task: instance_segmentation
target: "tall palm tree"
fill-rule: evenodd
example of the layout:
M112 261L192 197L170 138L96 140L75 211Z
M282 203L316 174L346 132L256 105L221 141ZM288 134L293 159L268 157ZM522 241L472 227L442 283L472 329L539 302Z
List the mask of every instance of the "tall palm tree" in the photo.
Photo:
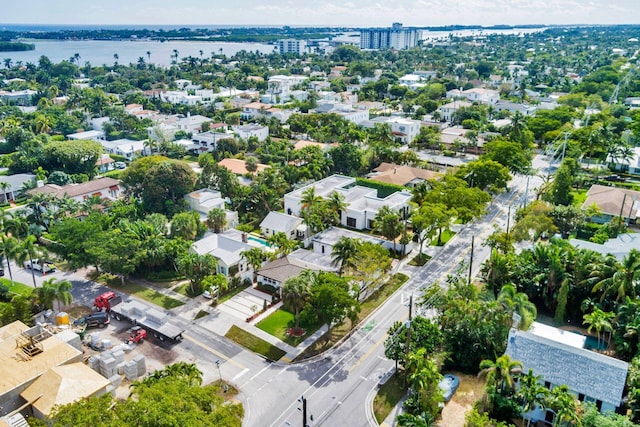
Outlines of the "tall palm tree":
M320 196L315 194L315 187L311 187L306 190L302 192L302 196L300 201L301 205L301 209L307 211L311 209L313 205L318 203L324 199Z
M262 265L265 260L265 255L263 251L259 248L252 248L248 250L241 252L241 256L244 257L248 265L253 269L254 275L254 282L255 282L257 275L258 270L262 267Z
M67 280L60 281L54 277L43 282L42 286L34 290L33 294L37 299L38 303L43 307L49 309L54 309L57 302L57 311L60 311L62 304L67 305L73 301L73 298L70 292L72 288L72 283Z
M310 288L310 284L307 279L302 274L286 280L282 287L282 297L284 306L294 311L295 323L294 331L298 334L300 330L299 325L299 316L300 312L311 296Z
M595 284L592 290L594 292L602 291L602 301L607 295L612 294L616 296L615 301L619 301L628 296L635 298L637 294L637 286L640 279L640 250L632 249L623 259L611 276L603 278Z
M530 302L527 295L522 292L518 292L514 285L509 283L504 285L498 294L497 301L511 311L518 314L521 318L519 329L527 331L537 316L537 309L534 303Z
M342 220L342 212L348 207L348 203L345 200L345 195L336 191L333 191L330 195L327 201L327 204L332 211L336 212L337 216L337 221L339 225Z
M11 236L4 234L0 234L0 255L4 256L8 270L10 278L11 283L13 286L13 278L10 260L15 258L18 249L19 243L17 239Z
M358 252L361 242L362 241L356 238L351 238L343 236L339 240L333 247L331 255L332 255L331 265L339 266L339 273L342 275L347 270L354 267L353 260Z
M227 223L226 214L224 210L219 208L215 208L210 210L207 214L206 225L216 233L220 233L226 227Z
M612 312L606 312L597 307L591 312L583 316L584 321L583 323L588 326L587 332L591 333L594 328L598 338L598 343L600 344L602 340L602 332L611 332L613 327L611 322L616 315Z
M497 358L495 362L490 360L485 360L481 361L480 366L481 370L478 375L480 377L487 377L488 381L487 385L491 384L494 388L495 392L503 396L506 392L514 390L515 386L514 378L514 374L519 373L523 366L521 362L512 360L509 355L505 354Z
M35 244L36 240L36 236L30 235L23 240L19 243L14 254L14 258L18 264L23 265L28 260L33 266L33 260L39 256L39 252L38 248ZM31 272L34 288L37 288L35 277L34 269L30 268Z

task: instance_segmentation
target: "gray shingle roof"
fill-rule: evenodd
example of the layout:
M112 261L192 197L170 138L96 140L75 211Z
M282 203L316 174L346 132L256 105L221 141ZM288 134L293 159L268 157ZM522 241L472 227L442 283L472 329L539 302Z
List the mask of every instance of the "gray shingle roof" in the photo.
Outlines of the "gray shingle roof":
M513 360L517 360L523 363L524 371L532 368L536 375L540 375L547 381L555 385L566 384L571 390L616 406L620 406L627 375L628 363L588 350L573 347L528 332L512 330L509 335L506 352Z

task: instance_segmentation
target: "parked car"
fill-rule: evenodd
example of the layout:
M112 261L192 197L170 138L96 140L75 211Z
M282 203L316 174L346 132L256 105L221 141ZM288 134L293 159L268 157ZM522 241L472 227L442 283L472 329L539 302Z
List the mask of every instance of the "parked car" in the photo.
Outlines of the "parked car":
M107 326L110 322L108 314L105 312L96 312L76 320L73 324L80 325L85 324L88 328L93 327L98 327L103 328Z
M125 162L117 161L119 162L115 162L115 164L114 164L116 169L124 169L126 168L126 164Z

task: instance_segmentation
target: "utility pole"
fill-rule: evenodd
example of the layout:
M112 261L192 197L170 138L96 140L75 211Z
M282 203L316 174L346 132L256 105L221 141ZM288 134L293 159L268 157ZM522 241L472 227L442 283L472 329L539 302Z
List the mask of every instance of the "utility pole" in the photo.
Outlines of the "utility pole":
M303 404L302 405L302 420L303 422L302 427L309 427L309 425L307 421L307 399L302 396L301 397L298 401ZM310 416L311 421L313 421L313 415Z
M472 236L471 245L470 262L468 276L468 283L471 284L472 274L473 259L474 253L474 242L475 236Z
M506 227L506 233L508 239L510 223L510 219L511 205L509 205L508 210L507 222Z
M620 227L622 223L623 219L623 211L626 200L627 194L626 196L626 192L623 197L622 205L621 206L619 216L619 220L617 225L616 234L617 236L620 232Z
M407 374L408 376L407 368L408 358L410 350L411 329L412 313L413 300L413 296L411 293L409 301L409 316L407 322L406 344L405 347L405 368L404 385L406 388L407 380Z

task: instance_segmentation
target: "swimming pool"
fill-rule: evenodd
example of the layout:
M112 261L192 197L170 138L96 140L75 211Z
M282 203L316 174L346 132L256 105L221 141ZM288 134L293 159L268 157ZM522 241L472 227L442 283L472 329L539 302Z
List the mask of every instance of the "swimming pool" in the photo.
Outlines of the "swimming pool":
M253 241L257 243L267 247L271 247L271 245L264 239L258 237L252 236L248 236L248 240Z
M600 343L597 337L579 332L580 331L569 331L578 335L584 336L585 338L584 348L590 350L595 350L602 351L607 350L608 344L605 338L601 338Z

